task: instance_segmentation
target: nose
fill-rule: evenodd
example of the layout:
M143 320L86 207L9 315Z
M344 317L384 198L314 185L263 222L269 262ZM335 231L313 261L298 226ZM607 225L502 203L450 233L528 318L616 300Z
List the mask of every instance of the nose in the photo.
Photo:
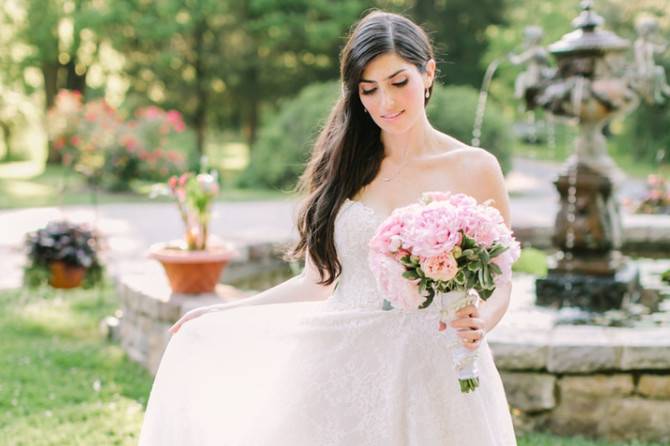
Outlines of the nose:
M393 108L395 101L393 94L389 91L385 89L382 91L382 95L381 102L382 110L387 111L393 111Z

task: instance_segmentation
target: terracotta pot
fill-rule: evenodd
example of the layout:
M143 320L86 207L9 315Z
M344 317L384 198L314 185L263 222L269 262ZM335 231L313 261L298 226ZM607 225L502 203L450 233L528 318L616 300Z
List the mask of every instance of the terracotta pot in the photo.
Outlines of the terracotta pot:
M164 244L157 244L150 247L149 256L157 260L162 264L173 292L183 294L196 294L213 292L223 270L230 260L236 253L233 249L227 246L215 246L203 251L190 251Z
M57 288L66 289L75 288L80 286L86 274L86 268L79 266L72 266L60 261L54 261L49 264L50 270L50 274L49 283L52 287Z

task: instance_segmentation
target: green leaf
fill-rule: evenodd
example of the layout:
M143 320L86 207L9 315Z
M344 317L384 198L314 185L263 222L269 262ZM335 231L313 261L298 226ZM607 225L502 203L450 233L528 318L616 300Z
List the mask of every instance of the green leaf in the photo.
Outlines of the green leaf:
M402 276L403 277L410 280L415 280L419 278L419 277L415 270L408 270L403 273Z
M486 250L482 250L479 254L479 256L484 264L488 263L490 261L490 257L487 251Z
M495 289L496 288L492 289L479 289L478 292L482 300L487 300L492 294Z
M426 299L419 307L419 309L424 309L428 307L432 302L435 294L434 290L430 287L428 290L428 296L427 294Z
M496 274L498 275L502 274L502 270L501 269L497 264L493 263L489 263L488 267Z

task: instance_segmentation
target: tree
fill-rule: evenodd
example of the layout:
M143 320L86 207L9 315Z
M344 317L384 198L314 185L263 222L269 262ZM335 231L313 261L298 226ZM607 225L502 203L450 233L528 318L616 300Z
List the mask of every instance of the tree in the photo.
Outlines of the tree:
M3 63L3 74L18 84L26 93L32 93L33 86L26 83L23 75L26 69L33 68L40 71L43 83L45 112L53 105L55 96L59 89L77 90L84 93L86 88L86 77L90 66L95 60L99 40L93 30L97 28L99 18L91 2L84 0L26 0L22 2L10 2L9 7L2 10L2 20L9 29L14 31L12 38L20 45L24 45L26 49L21 58L14 60L15 66L11 67ZM52 162L58 161L58 157L50 146L48 160Z
M220 125L226 122L237 124L242 127L249 143L255 140L260 108L296 91L306 83L336 74L339 38L363 9L362 0L346 0L336 3L327 1L287 0L170 0L155 4L137 0L119 0L110 4L108 26L115 48L126 57L125 67L131 83L129 94L146 96L163 106L182 110L188 122L196 129L198 150L203 153L205 133L209 119Z
M484 72L481 60L489 44L486 32L489 27L505 24L505 0L407 0L403 1L393 0L378 0L377 5L381 8L408 14L411 17L425 28L434 41L436 56L443 72L444 81L448 84L470 85L479 88Z

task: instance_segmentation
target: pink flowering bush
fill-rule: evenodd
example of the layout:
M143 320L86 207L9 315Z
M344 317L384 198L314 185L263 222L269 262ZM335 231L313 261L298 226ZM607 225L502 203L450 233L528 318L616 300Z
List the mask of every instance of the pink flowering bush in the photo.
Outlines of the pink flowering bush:
M80 93L62 89L57 96L54 107L48 112L47 119L48 132L55 149L63 153L61 157L64 164L73 167L88 178L92 182L100 183L106 188L114 190L127 189L131 180L139 178L152 181L161 181L182 170L186 162L184 155L176 150L168 149L169 139L172 135L184 131L185 127L179 111L166 111L154 106L141 108L136 111L133 119L124 120L119 113L104 100L99 99L83 103Z
M488 299L498 285L511 280L511 266L520 256L520 246L505 223L499 211L488 202L478 204L474 198L465 194L431 192L423 194L420 202L396 210L380 225L370 243L369 263L380 289L393 306L408 309L424 308L430 305L435 294L458 290L476 290L482 299Z
M55 104L47 113L47 135L53 146L59 160L69 166L77 154L77 148L80 142L78 132L78 128L81 117L83 105L81 94L77 91L60 90L55 99Z
M667 180L658 175L651 174L647 178L647 189L646 193L640 202L636 206L635 212L639 213L656 214L670 214L670 188L668 187Z

